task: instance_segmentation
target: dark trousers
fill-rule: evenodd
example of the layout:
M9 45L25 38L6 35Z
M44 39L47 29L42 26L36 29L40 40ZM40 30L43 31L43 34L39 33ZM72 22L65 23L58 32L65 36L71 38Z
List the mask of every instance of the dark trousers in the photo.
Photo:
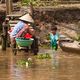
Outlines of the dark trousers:
M33 38L34 40L31 46L31 49L34 54L34 55L38 55L37 54L39 50L38 44L38 40L34 35Z

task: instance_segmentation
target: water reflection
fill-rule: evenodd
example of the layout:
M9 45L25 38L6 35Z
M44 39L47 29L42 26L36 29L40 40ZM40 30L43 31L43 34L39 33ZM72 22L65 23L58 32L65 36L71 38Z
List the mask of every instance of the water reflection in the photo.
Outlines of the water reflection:
M21 59L27 58L27 54L22 52L18 52L17 56L14 56L9 48L6 52L2 52L0 49L0 80L80 80L80 75L79 77L80 71L80 55L76 54L70 54L61 52L59 55L59 63L60 63L58 68L54 69L52 67L51 60L38 60L34 59L34 67L29 68L23 67L22 68L16 65L16 62Z

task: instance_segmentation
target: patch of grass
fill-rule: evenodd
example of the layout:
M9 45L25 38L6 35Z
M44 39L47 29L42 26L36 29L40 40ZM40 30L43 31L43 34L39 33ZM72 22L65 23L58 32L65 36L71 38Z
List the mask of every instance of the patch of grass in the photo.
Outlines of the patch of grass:
M47 54L38 54L36 57L35 55L36 59L51 59L51 55L50 57L49 53L45 53Z
M22 5L24 6L28 6L31 2L33 4L35 0L22 0Z
M21 1L23 6L28 6L31 2L33 5L34 6L38 6L36 7L43 6L41 7L51 6L49 5L54 6L58 5L59 4L55 1L48 3L45 2L47 1L42 2L39 0L23 0Z
M28 64L27 67L32 65L32 60L33 59L29 58L26 60L24 59L18 60L16 64L18 64L16 65L22 67L26 66L26 62Z
M48 49L51 47L49 45L45 45L45 44L40 47Z
M20 60L18 60L16 64L19 66L25 66L27 64L25 63L29 61L22 59Z

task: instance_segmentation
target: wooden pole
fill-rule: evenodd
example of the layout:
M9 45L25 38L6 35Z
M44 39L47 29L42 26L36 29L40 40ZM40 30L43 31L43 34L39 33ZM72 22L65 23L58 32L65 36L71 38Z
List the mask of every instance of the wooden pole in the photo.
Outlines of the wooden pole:
M6 40L3 34L1 35L2 39L2 49L3 51L6 50Z
M33 4L30 2L28 10L27 9L28 13L32 16L33 19L33 12L34 14L33 8Z
M5 44L7 44L7 40L8 32L7 34L8 30L8 24L5 22L7 21L3 22L3 28L2 41L2 50L6 50L7 45Z
M30 5L31 15L33 18L33 4L31 2Z
M13 8L12 4L13 0L6 0L6 13L7 15L12 13Z
M6 50L6 48L8 45L8 33L9 23L9 19L8 21L7 17L3 23L2 28L3 33L2 34L2 50Z

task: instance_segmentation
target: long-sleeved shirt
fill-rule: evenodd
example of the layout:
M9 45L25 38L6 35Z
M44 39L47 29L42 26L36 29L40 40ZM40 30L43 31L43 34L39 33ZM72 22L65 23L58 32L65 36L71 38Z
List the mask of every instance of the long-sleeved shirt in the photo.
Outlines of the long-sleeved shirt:
M16 36L21 29L25 26L25 23L23 21L19 21L15 26L11 33L10 34L11 37L16 37Z

